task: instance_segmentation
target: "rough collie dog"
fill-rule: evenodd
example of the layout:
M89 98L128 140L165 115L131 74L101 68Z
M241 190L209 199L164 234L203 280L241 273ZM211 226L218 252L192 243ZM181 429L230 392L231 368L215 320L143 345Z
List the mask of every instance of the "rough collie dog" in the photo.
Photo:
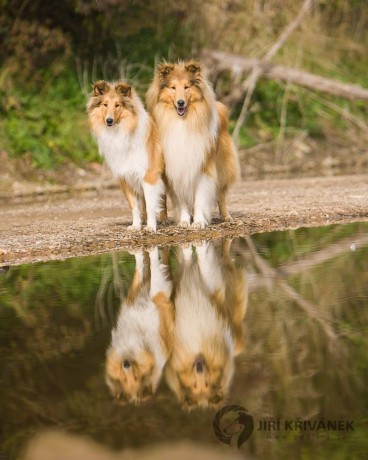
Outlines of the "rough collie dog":
M230 240L224 243L224 258L220 258L213 245L206 243L196 247L196 256L191 247L178 250L178 278L175 285L175 326L173 351L165 369L165 377L169 386L174 392L185 409L189 410L199 407L218 407L227 395L234 371L234 357L241 352L244 346L243 329L242 323L244 318L247 300L247 287L245 270L235 266L230 257Z
M142 252L135 254L136 263L134 276L126 299L122 303L116 326L113 330L111 344L107 352L106 365L106 381L114 397L122 403L140 403L150 398L156 390L162 374L164 366L171 351L174 319L173 305L170 300L172 284L168 278L166 270L168 267L159 262L158 248L149 252L150 266L150 282L146 281L148 277L144 265L144 256Z
M221 103L216 101L214 91L203 75L199 63L192 61L187 62L169 63L160 64L146 96L147 107L157 124L165 158L165 172L167 179L168 191L176 211L179 226L188 227L193 219L192 227L203 228L210 222L213 205L217 200L221 218L227 221L232 220L226 208L226 193L239 174L239 166L237 152L228 131L228 109Z
M113 83L98 80L94 85L87 106L87 111L92 132L98 144L100 154L104 157L114 176L119 179L133 216L133 222L129 230L141 230L141 211L144 218L147 212L147 225L145 229L149 231L156 231L156 213L160 208L160 201L164 191L162 176L164 165L162 151L158 138L157 128L153 120L146 112L140 99L132 87L123 82Z

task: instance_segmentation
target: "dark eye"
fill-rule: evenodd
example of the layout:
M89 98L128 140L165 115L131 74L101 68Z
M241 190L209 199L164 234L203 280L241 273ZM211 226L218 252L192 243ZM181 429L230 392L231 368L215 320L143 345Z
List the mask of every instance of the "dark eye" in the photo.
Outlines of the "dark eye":
M185 85L184 88L185 90L189 89L189 85Z
M103 103L103 106L106 107L109 105L107 103Z
M117 103L116 105L115 103L115 108L121 107L119 106L121 105Z
M175 91L176 89L175 85L174 87L173 85L170 89Z

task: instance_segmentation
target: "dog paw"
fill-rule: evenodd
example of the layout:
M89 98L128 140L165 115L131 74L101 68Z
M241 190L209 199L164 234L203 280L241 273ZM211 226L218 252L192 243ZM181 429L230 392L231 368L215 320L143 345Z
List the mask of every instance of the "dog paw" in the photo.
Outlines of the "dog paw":
M206 228L207 224L205 221L194 221L191 226L191 228L196 229L202 229Z
M210 244L206 241L199 244L198 243L195 247L196 252L198 257L201 258L206 258L207 255L210 248Z
M130 248L132 249L129 249L129 251L127 251L129 254L135 256L136 258L140 258L142 257L143 259L143 252L142 248L138 248L134 249Z
M234 220L230 214L229 214L223 218L223 221L226 222L234 222Z
M141 225L129 225L127 228L127 230L131 232L140 231L141 229Z
M158 248L159 247L156 246L152 247L148 249L147 250L148 253L150 257L156 257L158 260L159 256L159 253Z
M144 231L150 233L155 233L156 231L156 226L148 225L147 224L144 228Z
M188 228L190 227L190 223L187 221L181 221L178 223L178 227L184 228Z
M206 241L201 241L197 242L194 242L193 245L196 249L202 250L202 249L206 250L209 246L209 243Z

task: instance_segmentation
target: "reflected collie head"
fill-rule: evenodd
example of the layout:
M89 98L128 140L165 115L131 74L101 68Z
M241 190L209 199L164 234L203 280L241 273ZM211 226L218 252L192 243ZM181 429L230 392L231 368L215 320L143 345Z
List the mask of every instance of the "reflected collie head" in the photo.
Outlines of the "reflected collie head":
M218 407L226 400L234 373L234 358L244 349L243 324L247 302L247 278L244 266L235 263L231 251L231 240L226 240L222 243L204 243L192 246L174 248L171 261L166 253L155 249L146 254L142 252L135 253L135 271L126 298L122 302L106 359L106 382L112 394L120 404L128 403L139 404L151 398L155 393L163 376L182 408L189 411L197 408Z
M171 299L172 284L167 274L167 267L160 261L158 251L156 247L148 253L140 252L135 253L135 269L132 281L126 297L122 302L116 325L112 332L111 344L106 354L106 382L113 396L120 404L131 403L138 404L143 403L150 399L156 390L171 351L171 340L174 322L173 306Z

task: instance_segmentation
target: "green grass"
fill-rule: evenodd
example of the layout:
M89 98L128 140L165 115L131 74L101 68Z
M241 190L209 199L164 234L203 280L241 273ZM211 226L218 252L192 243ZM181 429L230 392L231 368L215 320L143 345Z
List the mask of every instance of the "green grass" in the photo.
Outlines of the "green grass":
M66 162L71 161L79 165L99 160L97 148L91 136L85 111L86 99L79 84L76 69L72 65L57 77L45 77L39 90L29 85L2 85L4 89L0 91L0 149L5 150L11 158L19 158L26 154L31 158L33 167L51 170ZM345 110L363 120L367 115L367 106L361 103L352 103L342 99L309 93L299 88L291 87L285 100L285 84L264 80L260 80L253 96L251 111L246 122L240 133L240 147L245 148L277 138L280 131L281 113L284 103L285 117L285 137L292 137L301 131L306 131L310 137L323 141L325 130L335 130L340 133L347 132L349 127L346 120L338 111L326 106L324 99L334 104L341 110ZM234 108L230 125L232 131L241 108L241 102ZM147 86L149 78L147 70L139 78L143 88ZM4 82L7 78L0 75L0 81ZM342 75L334 75L341 80Z
M67 161L72 161L80 164L98 159L98 152L91 136L85 111L85 99L78 84L76 76L71 72L47 81L40 91L25 89L18 87L11 88L4 96L4 100L1 110L6 115L0 118L0 147L6 151L12 159L27 154L31 155L32 163L35 168L51 169Z

